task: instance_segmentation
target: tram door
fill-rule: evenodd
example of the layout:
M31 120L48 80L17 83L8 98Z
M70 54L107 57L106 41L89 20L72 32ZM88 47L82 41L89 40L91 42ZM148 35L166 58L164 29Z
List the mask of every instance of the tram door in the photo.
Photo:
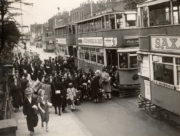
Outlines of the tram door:
M71 56L73 56L73 46L68 46L69 54Z
M118 64L118 59L117 50L115 49L108 49L106 50L107 60L107 66L117 66Z

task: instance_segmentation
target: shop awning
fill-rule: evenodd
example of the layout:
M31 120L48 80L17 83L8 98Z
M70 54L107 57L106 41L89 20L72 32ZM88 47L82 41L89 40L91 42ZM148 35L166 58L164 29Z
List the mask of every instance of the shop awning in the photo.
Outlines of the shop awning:
M135 52L139 51L139 47L131 47L127 48L118 48L117 52Z

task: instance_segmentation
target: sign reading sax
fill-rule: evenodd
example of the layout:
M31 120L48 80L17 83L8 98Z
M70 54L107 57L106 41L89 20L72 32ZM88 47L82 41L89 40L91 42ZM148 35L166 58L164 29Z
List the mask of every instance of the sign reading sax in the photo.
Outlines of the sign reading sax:
M67 44L66 38L56 38L56 43L61 44Z
M180 50L180 36L151 36L151 50L155 51L168 52L179 52Z
M79 45L83 45L96 46L103 46L103 37L81 37L83 38L78 38L78 43Z

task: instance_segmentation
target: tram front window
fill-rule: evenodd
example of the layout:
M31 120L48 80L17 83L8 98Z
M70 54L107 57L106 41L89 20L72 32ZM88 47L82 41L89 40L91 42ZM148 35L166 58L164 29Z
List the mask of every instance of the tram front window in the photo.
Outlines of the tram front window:
M122 68L128 68L128 53L120 53L119 56L119 67Z
M137 68L137 54L133 54L131 55L130 53L130 68Z
M127 52L125 53L119 53L119 68L137 68L138 67L137 62L137 56L136 52L130 52L132 53Z

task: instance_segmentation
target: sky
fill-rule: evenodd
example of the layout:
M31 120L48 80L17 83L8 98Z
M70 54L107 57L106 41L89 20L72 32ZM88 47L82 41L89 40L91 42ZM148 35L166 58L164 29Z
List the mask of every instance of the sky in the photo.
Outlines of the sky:
M23 25L28 25L36 23L45 23L50 18L54 15L58 13L58 7L60 8L60 12L65 11L63 10L69 11L74 8L78 7L82 2L86 2L88 0L23 0L26 2L33 3L33 6L22 5L23 19ZM21 17L20 16L15 18L19 22L21 22ZM18 7L20 7L20 4L15 5ZM96 1L98 0L94 0L92 1Z

